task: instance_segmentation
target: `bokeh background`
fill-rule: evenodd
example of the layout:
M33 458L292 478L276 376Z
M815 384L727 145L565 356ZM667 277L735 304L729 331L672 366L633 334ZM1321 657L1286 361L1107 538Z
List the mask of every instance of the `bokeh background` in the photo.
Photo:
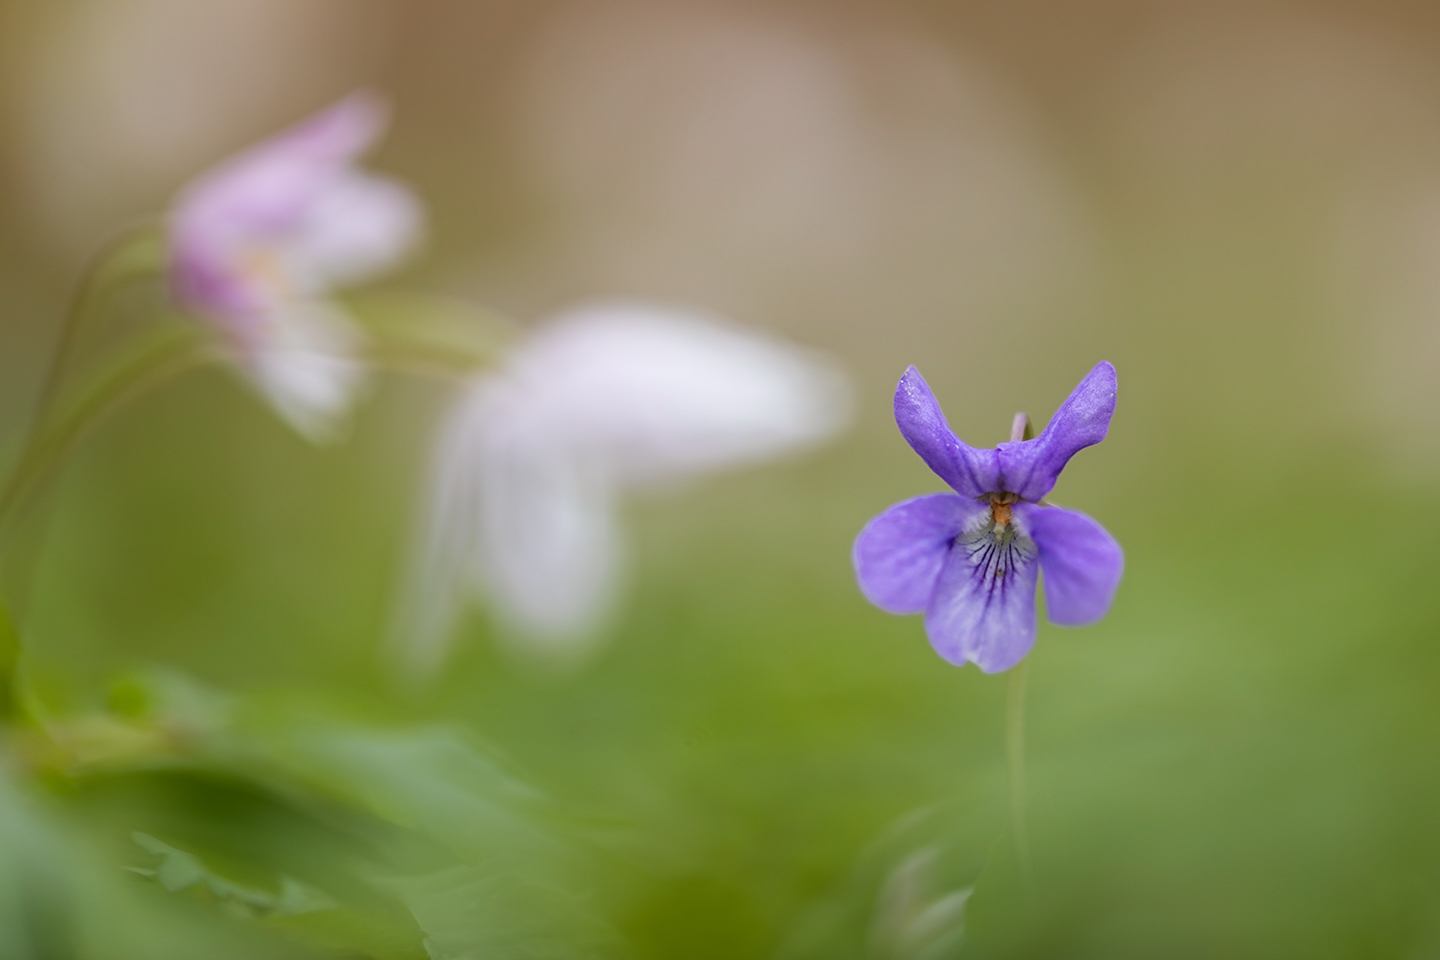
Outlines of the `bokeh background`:
M346 444L318 450L294 435L221 370L197 373L140 399L87 436L46 499L44 529L15 548L27 591L18 615L36 682L57 715L104 710L118 676L159 666L226 695L326 703L355 723L460 731L562 809L592 858L582 888L634 957L1440 957L1440 137L1440 9L1426 3L946 2L451 2L447 0L9 0L0 9L0 447L14 457L70 290L93 251L214 161L361 86L389 94L396 122L374 165L413 184L432 213L427 249L381 288L430 291L529 323L579 299L616 296L704 308L831 352L849 369L859 401L853 429L822 451L627 502L635 558L623 611L598 655L578 670L544 670L506 656L477 611L441 684L425 696L396 689L381 651L444 387L392 375L367 399ZM939 485L894 431L889 395L906 364L918 364L967 441L998 443L1017 408L1043 421L1098 359L1114 362L1122 385L1109 439L1075 459L1053 498L1102 520L1127 549L1127 574L1109 619L1082 631L1043 626L1029 668L1027 771L1034 886L1028 893L1006 837L1005 679L947 666L928 649L920 622L871 609L853 586L848 545L870 515ZM248 850L302 851L314 877L352 856L300 825L283 793L143 770L12 788L102 872L145 860L130 830L239 864ZM79 939L30 940L33 956L324 956L308 940L136 881L124 896L55 922ZM919 850L944 855L947 889L973 886L963 943L908 950L883 941L885 889ZM44 886L14 866L0 884L25 902L2 917L45 914ZM414 946L351 947L341 956L423 956ZM0 830L14 850L41 843L23 822Z

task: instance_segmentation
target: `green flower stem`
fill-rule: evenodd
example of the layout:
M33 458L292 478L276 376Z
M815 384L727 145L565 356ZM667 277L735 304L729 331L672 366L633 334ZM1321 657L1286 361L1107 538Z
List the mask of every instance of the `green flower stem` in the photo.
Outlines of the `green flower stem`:
M346 299L346 306L366 336L365 359L378 369L445 380L467 379L493 363L518 340L518 328L505 318L465 302L442 297L420 296L390 292Z
M1027 661L1023 659L1008 672L1005 732L1005 738L1011 827L1023 882L1028 896L1033 892L1034 884L1026 815L1025 736L1025 705Z
M387 372L452 383L466 382L487 365L470 354L451 353L447 354L437 351L430 344L410 345L389 343L382 346L374 346L365 352L364 358L372 368Z
M87 328L108 316L118 294L136 280L160 275L164 267L164 246L162 234L155 226L147 225L125 234L98 255L84 274L63 322L59 339L40 388L25 445L6 485L0 492L0 531L8 522L10 513L23 498L37 470L42 470L55 441L57 429L61 437L75 432L72 415L59 424L53 424L61 386L78 345ZM82 410L93 405L83 397L79 405Z
M108 314L118 293L133 281L163 273L165 255L163 237L157 227L146 226L132 230L105 248L86 271L68 309L55 350L37 399L34 421L36 429L48 412L81 334L89 322L100 319Z

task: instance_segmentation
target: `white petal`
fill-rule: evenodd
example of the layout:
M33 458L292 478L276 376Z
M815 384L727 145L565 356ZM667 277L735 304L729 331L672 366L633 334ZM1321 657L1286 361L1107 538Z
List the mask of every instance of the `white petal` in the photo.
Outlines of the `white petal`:
M472 597L483 596L502 625L541 652L568 658L584 651L610 607L620 566L620 536L613 517L613 483L600 464L559 443L525 414L524 399L497 378L484 378L458 398L437 436L419 539L395 632L395 645L410 674L421 679L432 675L444 662L457 618Z
M494 612L505 623L554 653L579 652L594 635L611 606L620 567L621 543L615 515L613 479L604 465L516 422L503 423L491 419L482 462L482 506L481 575Z
M479 581L479 549L482 527L482 466L485 405L474 401L478 393L472 389L458 399L437 434L414 550L392 632L393 650L412 679L431 677L445 661L455 623Z
M543 428L608 461L629 482L663 480L762 459L830 437L849 420L850 399L847 381L825 356L773 338L730 326L697 314L626 304L598 304L569 311L540 328L508 365L515 392L528 398L531 418L545 423Z
M260 343L241 361L243 369L254 386L295 429L315 443L334 439L349 407L365 379L365 368L356 356L361 337L345 315L334 306L322 301L300 301L277 306L266 315Z
M323 183L309 202L303 217L277 245L288 276L298 289L314 294L369 278L396 264L417 242L421 233L422 209L414 194L400 182L347 169Z

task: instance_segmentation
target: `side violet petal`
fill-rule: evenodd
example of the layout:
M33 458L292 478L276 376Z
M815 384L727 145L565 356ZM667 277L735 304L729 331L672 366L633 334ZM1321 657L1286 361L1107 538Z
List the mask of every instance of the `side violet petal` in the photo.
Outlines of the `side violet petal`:
M952 494L934 494L898 503L870 521L856 539L852 553L856 575L861 591L873 604L891 613L906 614L923 612L928 605L954 539L987 509L986 505Z
M1033 440L1000 444L997 454L1003 489L1017 494L1025 500L1038 501L1053 488L1061 472L1076 452L1104 440L1115 408L1117 388L1116 371L1110 363L1102 361L1084 378L1051 419L1042 434Z
M973 662L985 673L1001 672L1014 666L1031 650L1036 634L1035 592L1038 573L1035 544L1016 527L1001 537L989 526L957 539L947 557L926 613L926 631L933 647L942 658L955 665Z
M1066 509L1019 504L1016 511L1039 549L1039 565L1044 573L1044 589L1048 619L1058 625L1077 626L1094 623L1108 612L1123 572L1124 558L1122 548L1099 523L1086 515Z
M963 496L974 498L999 489L998 482L999 474L996 451L974 449L963 443L950 429L936 398L916 368L911 365L899 381L894 400L895 418L901 433L915 451L937 475Z

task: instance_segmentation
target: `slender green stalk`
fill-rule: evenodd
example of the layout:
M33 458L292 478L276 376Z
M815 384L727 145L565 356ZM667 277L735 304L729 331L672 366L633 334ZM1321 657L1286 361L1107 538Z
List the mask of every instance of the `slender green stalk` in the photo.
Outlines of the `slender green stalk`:
M158 274L163 268L163 242L156 228L148 226L129 232L103 250L85 272L65 316L58 341L40 387L24 446L5 486L0 489L0 530L7 523L11 511L23 500L32 480L56 447L56 429L62 438L70 438L77 430L75 413L57 425L53 421L62 383L87 326L107 315L118 292L134 280ZM86 413L94 406L90 398L82 398L77 413ZM114 390L112 385L101 383L100 391Z
M84 273L67 311L58 340L38 396L31 430L37 430L53 403L66 367L70 361L86 322L107 314L114 297L129 282L147 275L155 275L163 269L163 244L156 228L148 226L133 230L112 243L98 254Z
M162 235L152 226L131 231L103 250L86 270L66 312L57 341L39 389L20 454L0 492L0 544L8 544L8 531L32 493L38 490L90 417L121 392L127 371L107 379L75 405L68 416L62 416L59 406L64 382L89 326L108 317L118 294L136 280L158 274L163 268L164 251ZM33 715L33 704L27 704L21 659L22 647L11 609L0 609L0 720L18 724Z
M1011 828L1023 880L1028 896L1033 892L1034 884L1026 815L1025 736L1026 660L1022 660L1008 672L1005 735Z
M53 474L80 435L88 428L130 400L183 372L210 361L213 355L201 349L193 337L177 336L159 342L117 368L90 390L67 415L43 431L33 435L4 488L0 490L0 535L30 498Z

